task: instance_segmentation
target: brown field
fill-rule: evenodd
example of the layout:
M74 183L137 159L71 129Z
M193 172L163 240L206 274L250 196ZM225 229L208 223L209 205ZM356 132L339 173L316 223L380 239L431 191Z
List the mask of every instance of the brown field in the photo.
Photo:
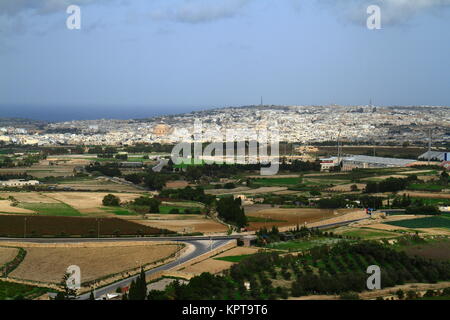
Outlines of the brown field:
M217 260L211 259L207 259L205 260L200 262L186 267L182 270L180 270L184 273L195 275L198 275L204 272L208 272L213 274L221 272L230 268L233 264L232 262Z
M450 193L429 192L419 192L415 191L413 192L409 191L406 191L402 192L398 192L399 195L403 195L404 194L408 195L412 197L418 197L431 198L450 199Z
M273 179L286 178L298 178L301 176L297 174L278 174L276 175L272 175L264 176L263 178L268 179L275 178ZM261 178L261 175L250 175L246 178L257 179Z
M237 187L239 188L231 189L215 189L205 190L205 193L214 195L233 194L245 194L249 195L258 194L271 193L275 192L284 191L288 189L285 187L260 187L255 189L251 189L247 187Z
M157 228L142 225L128 220L116 218L99 218L79 217L45 216L5 215L0 215L0 236L17 237L23 237L26 230L27 236L72 236L95 237L99 234L102 236L122 236L127 235L131 236L142 235L157 235L171 233Z
M281 227L294 226L298 224L302 225L307 222L308 224L344 215L348 213L355 212L355 209L340 209L336 210L328 209L294 208L292 209L274 208L264 205L259 205L255 206L251 206L245 207L246 216L256 217L262 219L268 219L267 224L265 221L257 222L250 222L248 230L257 230L264 226L269 227L274 226ZM269 220L277 220L272 222Z
M327 189L328 191L337 192L350 192L351 190L351 186L356 185L358 188L358 190L363 190L366 186L366 184L358 183L350 183L348 184L338 185L331 188Z
M26 248L27 254L24 260L9 276L24 280L38 281L49 283L56 283L60 282L64 273L68 266L73 265L79 266L81 270L82 282L93 280L113 274L122 272L139 267L141 265L149 264L169 257L179 250L180 246L175 244L161 243L154 243L143 245L135 245L124 243L114 243L113 245L93 246L85 246L81 243L78 247L72 246L52 246L48 247L44 245L35 247L30 247Z
M249 247L236 247L221 253L214 257L214 258L230 256L236 256L241 255L254 254L261 250L259 249L261 248Z
M54 192L52 193L45 193L44 195L48 197L67 204L71 206L77 210L82 213L104 213L104 211L98 208L102 207L102 201L105 195L109 193L101 192ZM127 201L131 201L139 197L141 194L123 193L112 193L121 199L122 202Z
M245 191L252 190L248 187L236 187L238 188L230 189L211 189L205 190L206 195L207 194L216 195L227 194L242 193Z
M18 249L16 248L0 247L0 267L4 265L6 263L14 259L16 256L18 252Z
M414 256L418 256L423 257L427 259L434 259L446 261L450 261L450 240L444 240L446 241L430 242L418 245L408 246L403 249L408 255Z
M412 197L433 198L446 199L450 199L450 193L436 192L430 192L412 191L406 190L408 191L399 191L397 194L401 196L404 194ZM384 197L391 195L390 193L374 193L373 196Z
M408 175L392 174L390 175L378 176L363 178L360 180L369 180L367 181L374 180L384 180L390 178L406 178L407 176Z
M165 186L167 188L173 189L184 188L188 186L190 184L186 181L182 180L177 180L179 181L168 181Z
M131 185L120 184L112 182L95 180L88 180L86 181L61 183L56 186L59 188L70 188L74 190L104 191L107 190L113 192L141 192L143 191Z
M231 262L219 260L214 259L220 257L244 255L257 253L260 250L256 248L246 247L235 247L222 253L186 267L181 272L194 275L198 275L204 272L208 272L214 274L219 273L230 268L234 264L235 263Z
M103 207L102 202L104 196L108 194L108 192L4 192L0 194L0 198L6 198L9 196L13 196L17 201L25 203L65 203L77 210L83 214L105 214L105 211L99 208ZM13 213L32 213L32 211L27 210L16 207L12 207L8 209L9 205L0 200L0 212ZM133 200L142 195L137 193L118 193L110 192L119 197L122 202Z
M57 161L57 164L53 165L50 165L50 161L55 161L57 158L50 158L46 160L41 160L39 163L35 164L30 167L2 168L0 170L0 174L13 173L26 173L37 178L42 178L48 176L53 176L57 177L66 176L73 176L73 169L78 166L82 166L87 165L90 161L79 159L70 160L64 161Z
M227 227L211 219L207 219L201 215L189 215L181 214L183 215L169 214L146 214L147 219L143 219L139 217L127 217L123 216L122 218L147 226L169 230L181 233L191 233L195 232L208 233L222 233L227 231Z
M48 197L43 193L41 192L2 192L1 194L0 192L0 197L5 198L9 197L10 196L14 197L18 202L35 203L56 203L60 202L56 200Z
M8 200L0 200L0 213L17 213L32 214L33 212L33 211L17 207L11 206L11 202Z
M370 224L368 227L372 229L382 230L387 231L405 230L409 230L409 228L385 224L379 223L375 223L377 224Z
M272 192L272 194L277 195L286 195L295 194L299 194L303 193L301 191L289 190L284 190L280 191Z

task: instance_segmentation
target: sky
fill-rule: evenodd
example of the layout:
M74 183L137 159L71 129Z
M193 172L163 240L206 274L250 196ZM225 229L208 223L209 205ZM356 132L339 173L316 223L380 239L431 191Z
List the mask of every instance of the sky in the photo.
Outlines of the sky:
M110 118L138 118L220 107L259 104L262 95L265 104L284 105L366 105L371 98L375 105L450 105L450 0L0 0L0 117L23 117L46 120L64 120ZM81 8L81 30L70 30L66 27L67 7L74 4ZM369 30L366 25L368 6L373 4L381 7L381 30Z

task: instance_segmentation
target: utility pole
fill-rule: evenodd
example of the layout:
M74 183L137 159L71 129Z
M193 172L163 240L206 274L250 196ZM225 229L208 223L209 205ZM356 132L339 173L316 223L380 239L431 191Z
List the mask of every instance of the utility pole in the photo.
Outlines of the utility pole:
M340 166L341 158L341 148L340 141L341 131L341 127L338 132L337 143L337 155L338 161L337 161L338 166Z
M100 219L97 219L97 235L99 239L100 237Z
M27 217L24 217L24 238L26 238L26 231Z
M431 158L431 154L432 138L432 129L429 129L428 136L429 136L428 147L428 165L430 165Z
M373 141L373 155L375 158L376 154L376 144L374 139Z

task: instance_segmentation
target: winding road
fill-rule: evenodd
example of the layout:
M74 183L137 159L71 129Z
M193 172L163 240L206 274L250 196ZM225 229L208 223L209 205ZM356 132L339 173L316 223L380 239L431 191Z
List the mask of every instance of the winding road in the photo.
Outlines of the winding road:
M184 254L183 254L175 260L171 262L149 270L145 272L147 276L162 271L169 270L179 265L227 244L231 241L241 237L239 236L215 236L207 237L203 236L195 237L155 237L119 238L0 238L0 242L16 242L39 243L69 243L92 242L120 242L129 241L150 242L171 241L184 243L193 247ZM98 298L108 293L114 293L119 288L129 286L132 281L136 279L139 275L135 275L130 277L96 289L94 293L95 298ZM89 299L90 293L85 293L76 298L80 300L85 300Z
M171 241L184 243L192 246L192 250L189 250L174 261L146 271L146 276L162 271L170 270L178 265L186 262L204 254L211 250L213 250L225 245L231 241L237 239L241 239L245 234L240 235L218 236L193 236L159 237L137 237L105 238L0 238L0 243L8 242L47 243L71 243L94 242L124 242L129 241L150 242ZM113 293L119 288L129 286L132 281L136 279L139 275L135 275L130 277L102 287L95 290L94 295L96 299L109 293ZM345 225L354 222L367 219L367 218L329 224L325 224L316 228L327 228L341 225ZM89 299L90 293L86 293L76 297L80 300L84 300Z

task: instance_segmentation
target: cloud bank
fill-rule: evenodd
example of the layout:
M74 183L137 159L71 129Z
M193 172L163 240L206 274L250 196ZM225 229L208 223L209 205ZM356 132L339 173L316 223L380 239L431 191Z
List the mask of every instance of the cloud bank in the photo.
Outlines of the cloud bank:
M358 24L365 23L367 17L366 10L369 5L378 5L381 9L383 23L388 24L394 24L406 22L410 19L423 14L433 13L438 14L443 12L450 8L450 0L315 0L320 4L329 7L333 9L346 19Z
M249 4L253 0L185 0L175 5L166 6L166 8L154 10L150 13L150 17L155 20L165 20L175 22L194 24L203 23L224 19L231 18L239 14L244 7Z
M80 5L80 6L92 4L94 3L105 2L105 0L0 0L0 15L4 15L13 16L23 13L27 12L39 15L44 15L53 13L59 11L63 11L70 5Z

